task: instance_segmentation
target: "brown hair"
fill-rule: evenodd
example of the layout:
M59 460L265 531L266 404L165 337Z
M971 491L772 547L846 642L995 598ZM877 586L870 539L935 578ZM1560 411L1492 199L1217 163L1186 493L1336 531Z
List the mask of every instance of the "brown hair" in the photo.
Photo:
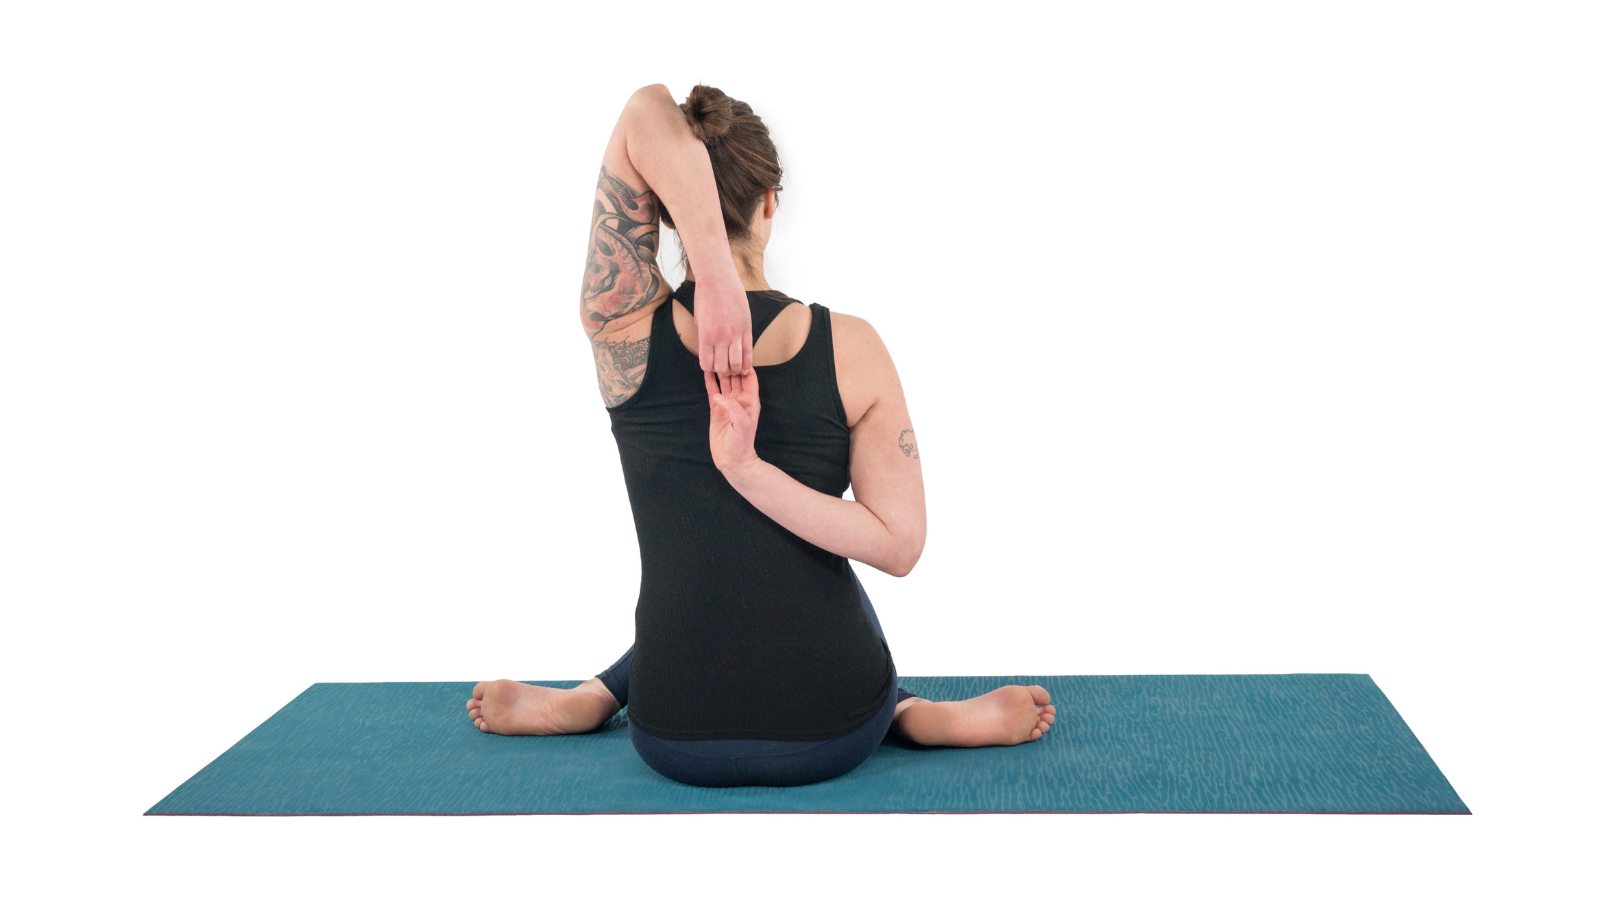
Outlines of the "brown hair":
M695 86L680 107L693 133L706 145L712 166L728 239L732 242L749 236L760 200L768 188L781 191L782 170L777 151L765 124L747 103L734 100L718 89L701 84ZM663 205L661 209L662 221L669 227L676 228L668 211Z

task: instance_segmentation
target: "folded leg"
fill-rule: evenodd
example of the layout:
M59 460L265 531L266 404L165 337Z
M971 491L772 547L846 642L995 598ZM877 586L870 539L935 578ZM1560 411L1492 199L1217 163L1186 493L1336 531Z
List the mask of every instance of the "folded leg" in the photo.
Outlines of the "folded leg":
M612 695L619 708L627 706L633 648L632 646L611 666L594 678Z

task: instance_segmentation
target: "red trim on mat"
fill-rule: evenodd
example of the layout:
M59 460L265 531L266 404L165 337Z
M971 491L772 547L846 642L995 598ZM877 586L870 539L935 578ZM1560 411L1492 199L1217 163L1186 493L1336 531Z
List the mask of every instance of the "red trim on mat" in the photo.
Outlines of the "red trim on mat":
M145 817L379 817L383 816L442 817L561 815L701 815L730 814L923 815L1135 815L1139 814L1162 815L1198 814L1203 815L1429 815L1455 816L1472 814L1468 812L1421 812L1301 811L1031 811L1009 812L985 811L929 811L907 812L871 811L730 810L690 811L669 810L664 811L565 812L561 813L517 812L463 813L144 813Z

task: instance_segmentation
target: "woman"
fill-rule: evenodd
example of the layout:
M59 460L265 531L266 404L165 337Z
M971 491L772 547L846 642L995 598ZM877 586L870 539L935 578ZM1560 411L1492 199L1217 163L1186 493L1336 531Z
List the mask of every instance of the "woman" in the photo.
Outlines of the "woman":
M635 92L613 132L601 169L580 311L619 448L640 544L642 574L634 646L606 672L569 691L504 680L479 683L467 705L477 728L503 735L545 735L591 731L627 705L631 738L643 761L668 778L704 786L805 784L841 775L863 762L892 727L920 744L968 747L1015 744L1038 739L1055 720L1047 691L1013 684L965 701L934 703L899 689L891 656L873 609L849 563L852 558L899 577L910 573L922 551L926 526L919 454L900 384L886 348L866 321L795 301L767 285L762 267L783 174L766 127L748 106L702 84L680 108L662 85ZM656 257L660 222L677 229L685 254L686 280L675 292L664 284Z

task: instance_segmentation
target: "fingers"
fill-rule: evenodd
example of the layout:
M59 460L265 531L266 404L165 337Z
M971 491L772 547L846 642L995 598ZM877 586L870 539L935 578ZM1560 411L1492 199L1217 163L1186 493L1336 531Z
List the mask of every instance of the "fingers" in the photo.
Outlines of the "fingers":
M730 396L722 396L719 401L729 419L730 424L740 436L749 434L753 429L753 422L749 414L743 405Z
M703 371L712 372L720 375L747 374L753 365L752 334L746 329L738 339L732 341L719 343L711 338L707 333L702 333L699 355L700 365Z
M755 367L751 366L748 375L719 375L709 371L702 372L709 400L715 409L721 401L726 401L729 408L738 407L750 410L759 410L759 390Z

